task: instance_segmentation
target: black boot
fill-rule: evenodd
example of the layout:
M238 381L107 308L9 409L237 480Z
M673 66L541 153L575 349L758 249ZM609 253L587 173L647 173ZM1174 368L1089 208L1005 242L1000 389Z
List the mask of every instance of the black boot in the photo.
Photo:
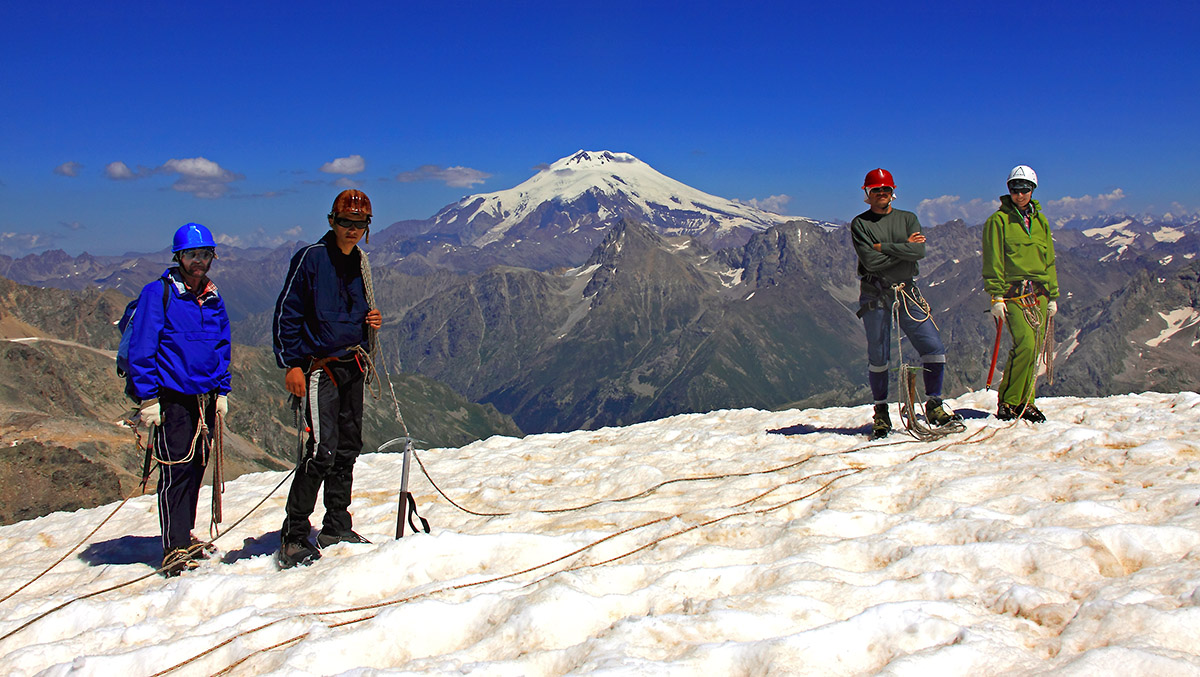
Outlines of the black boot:
M1041 423L1046 421L1046 418L1040 410L1031 403L1030 403L1024 408L1024 412L1021 414L1021 418L1032 423Z
M319 549L323 549L338 543L370 543L370 541L364 537L351 530L341 533L332 533L322 529L318 534L316 540L316 544Z
M881 439L887 436L891 432L892 427L887 403L877 403L874 407L874 414L870 439Z
M307 539L283 542L276 556L277 563L280 569L286 569L298 566L306 566L313 563L321 557L320 553Z

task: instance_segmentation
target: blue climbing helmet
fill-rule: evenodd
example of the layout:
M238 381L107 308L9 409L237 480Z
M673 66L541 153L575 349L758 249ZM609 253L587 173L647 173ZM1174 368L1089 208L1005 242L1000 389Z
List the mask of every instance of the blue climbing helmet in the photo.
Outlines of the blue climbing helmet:
M189 223L177 229L174 236L172 252L176 253L183 250L201 248L215 248L216 244L209 229L198 223Z

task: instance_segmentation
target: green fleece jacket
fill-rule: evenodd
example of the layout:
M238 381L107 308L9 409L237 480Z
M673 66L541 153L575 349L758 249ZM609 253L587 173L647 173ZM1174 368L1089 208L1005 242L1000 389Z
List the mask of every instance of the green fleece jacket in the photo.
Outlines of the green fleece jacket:
M1000 197L1002 207L990 216L984 226L982 248L982 273L985 291L992 297L1003 297L1012 284L1027 280L1042 283L1051 299L1056 299L1059 295L1054 246L1048 222L1042 213L1037 200L1031 200L1032 214L1030 232L1026 233L1023 219L1008 194Z
M907 242L908 236L923 230L915 213L893 208L888 214L881 215L868 210L853 219L850 226L853 244L859 261L857 270L860 277L877 277L888 283L912 281L919 272L917 262L925 256L925 244ZM876 251L872 246L877 243L881 245L881 251Z

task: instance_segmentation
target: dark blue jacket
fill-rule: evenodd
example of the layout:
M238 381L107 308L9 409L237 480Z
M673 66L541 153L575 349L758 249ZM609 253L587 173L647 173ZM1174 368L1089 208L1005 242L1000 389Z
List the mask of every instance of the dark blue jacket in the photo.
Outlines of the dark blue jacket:
M142 400L158 397L160 388L164 387L182 394L228 393L230 389L231 338L229 321L223 301L211 280L198 298L189 291L175 269L165 270L160 279L145 286L140 293L137 310L131 321L129 356L129 374L136 396ZM164 313L163 286L164 282L169 290Z
M369 310L361 272L360 251L357 247L348 255L338 250L334 233L330 231L318 242L300 249L293 257L276 306L273 323L273 346L279 367L308 367L310 359L348 354L356 344L368 350L365 317Z

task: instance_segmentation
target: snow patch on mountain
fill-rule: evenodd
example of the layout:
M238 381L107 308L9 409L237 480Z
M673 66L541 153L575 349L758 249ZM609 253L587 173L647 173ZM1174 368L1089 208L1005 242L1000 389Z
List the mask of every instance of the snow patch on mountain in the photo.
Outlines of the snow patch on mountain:
M1185 233L1175 228L1164 226L1150 234L1159 242L1166 242L1171 243L1176 242L1185 236Z
M1167 323L1167 327L1155 338L1146 341L1146 346L1156 347L1168 340L1178 332L1186 328L1200 323L1200 312L1193 308L1189 307L1175 310L1168 313L1159 312L1158 315Z
M714 226L717 234L725 233L739 227L761 230L796 219L705 193L664 175L629 153L580 150L573 155L560 159L524 182L510 189L465 197L438 215L437 219L446 223L470 224L482 218L496 221L469 244L480 247L502 240L510 229L531 216L546 203L571 204L590 196L630 202L648 222L656 222L669 213L684 224L675 230L681 234L695 232ZM601 221L619 216L610 205L600 204L593 213Z

